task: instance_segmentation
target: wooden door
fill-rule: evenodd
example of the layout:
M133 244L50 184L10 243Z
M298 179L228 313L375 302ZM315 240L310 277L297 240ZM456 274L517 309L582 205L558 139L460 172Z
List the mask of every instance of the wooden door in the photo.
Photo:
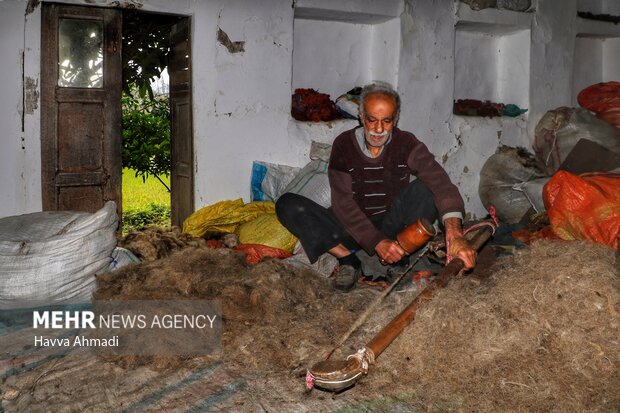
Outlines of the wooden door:
M42 8L42 41L41 46L42 60L41 77L42 109L41 128L42 138L42 194L44 210L75 210L92 212L100 208L108 200L116 201L120 215L121 195L121 83L122 70L121 47L121 12L115 9L49 4L43 3Z
M181 226L183 221L194 211L193 134L192 118L191 55L190 18L184 18L173 26L171 33L171 48L168 68L170 83L171 133L171 217L172 225Z

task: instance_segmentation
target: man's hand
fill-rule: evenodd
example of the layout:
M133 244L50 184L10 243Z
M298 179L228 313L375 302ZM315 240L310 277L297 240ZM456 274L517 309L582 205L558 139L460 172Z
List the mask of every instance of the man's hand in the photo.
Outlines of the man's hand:
M460 258L463 262L466 269L474 268L477 256L477 252L472 248L470 246L467 241L463 236L461 224L461 220L457 218L448 218L443 222L446 229L446 247L448 258L448 263L451 259Z
M375 250L382 264L392 264L397 262L401 260L406 254L406 253L399 244L395 241L388 239L384 239L375 246Z

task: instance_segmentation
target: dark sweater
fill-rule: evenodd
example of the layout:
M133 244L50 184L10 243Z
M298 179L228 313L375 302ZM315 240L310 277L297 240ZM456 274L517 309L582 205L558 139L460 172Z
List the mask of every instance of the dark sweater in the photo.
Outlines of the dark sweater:
M355 129L344 132L334 140L328 171L331 190L332 210L348 232L368 253L372 254L376 245L387 237L372 224L370 217L379 217L384 214L397 194L409 184L410 174L414 174L432 191L440 218L446 213L455 212L464 213L464 204L457 188L453 185L444 169L440 166L424 144L417 139L413 134L394 128L390 142L386 144L381 154L375 158L370 158L363 153L355 137Z

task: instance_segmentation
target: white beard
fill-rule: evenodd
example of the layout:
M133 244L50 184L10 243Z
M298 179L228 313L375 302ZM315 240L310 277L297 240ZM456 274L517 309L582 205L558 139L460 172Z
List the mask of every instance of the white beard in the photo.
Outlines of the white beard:
M391 132L385 131L379 134L375 133L369 132L366 134L365 140L367 145L371 147L380 147L384 146L391 136ZM382 138L379 140L375 139L373 139L378 137Z

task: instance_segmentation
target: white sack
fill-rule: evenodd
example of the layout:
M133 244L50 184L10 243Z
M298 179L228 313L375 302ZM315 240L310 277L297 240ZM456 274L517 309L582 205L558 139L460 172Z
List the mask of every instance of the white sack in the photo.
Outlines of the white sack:
M0 219L0 309L24 308L55 304L85 303L90 301L92 292L96 286L95 274L103 271L110 265L112 252L117 243L115 233L118 221L115 202L108 201L103 208L94 213L60 211L35 213L9 217Z

